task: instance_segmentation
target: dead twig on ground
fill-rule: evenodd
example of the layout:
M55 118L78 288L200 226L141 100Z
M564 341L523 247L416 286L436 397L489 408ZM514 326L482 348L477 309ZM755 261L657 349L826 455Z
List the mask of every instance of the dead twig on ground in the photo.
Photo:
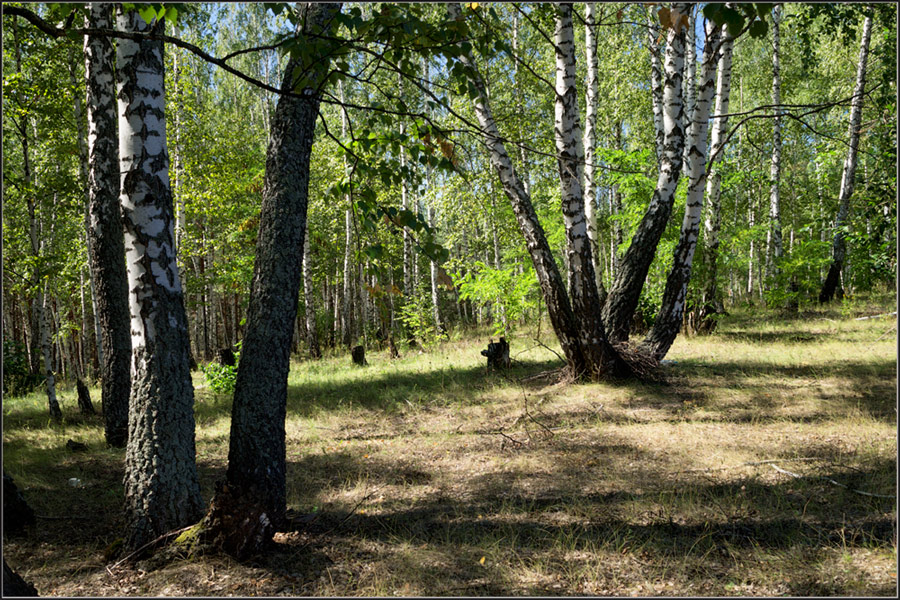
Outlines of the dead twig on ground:
M173 530L163 534L151 541L146 543L137 549L118 561L109 568L113 569L117 568L121 565L150 547L163 541L171 537L176 536L196 526L198 524L193 524L179 529Z
M856 489L850 487L825 476L816 475L811 477L819 479L823 479L834 485L855 493L866 496L871 497L887 499L894 499L896 496L877 494ZM797 479L802 479L803 476L784 469L773 463L769 465L777 471L788 475Z
M875 315L863 317L855 318L855 321L872 319L884 317L894 316L898 314L896 310L894 312Z

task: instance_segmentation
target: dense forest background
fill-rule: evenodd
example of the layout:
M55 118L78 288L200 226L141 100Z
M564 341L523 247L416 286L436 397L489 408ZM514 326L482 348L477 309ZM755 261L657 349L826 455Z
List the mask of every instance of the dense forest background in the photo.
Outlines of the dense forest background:
M377 343L387 328L425 344L461 327L490 323L498 334L543 314L537 280L480 138L473 130L469 96L459 94L440 60L411 65L467 123L440 106L431 109L422 90L373 65L365 83L348 78L329 92L332 102L323 102L311 167L308 272L296 323L294 352L308 354L311 333L324 348ZM721 230L717 277L725 307L743 304L800 305L815 303L831 261L843 161L847 155L849 100L853 96L862 20L861 5L839 5L827 11L800 4L786 4L781 25L781 107L772 110L772 37L742 36L735 42L731 90L732 133L716 168L721 175ZM97 376L99 357L85 229L84 66L80 40L51 40L35 28L11 19L4 25L4 356L8 378L40 373L40 336L34 304L42 300L50 314L53 371L63 378ZM269 127L277 95L249 84L179 47L165 49L168 128L178 256L195 360L206 361L241 340L247 306ZM600 274L607 287L653 192L657 172L646 26L649 7L611 3L597 8L599 79L596 114L596 195ZM566 258L553 139L553 96L543 73L552 72L554 48L541 37L553 27L536 5L527 19L514 6L491 5L480 25L491 39L511 41L521 57L517 62L495 52L481 64L498 124L523 161L520 168L560 268ZM894 283L896 264L895 139L895 20L887 9L878 13L872 36L855 191L843 230L849 250L840 277L847 295ZM264 45L291 25L261 4L199 4L186 7L168 31L216 56ZM450 253L432 274L430 256L395 225L377 221L339 189L354 167L338 144L352 142L357 157L389 168L367 172L370 206L408 208L436 229L435 241ZM688 181L682 177L673 214L659 244L640 298L639 328L653 325L677 241ZM453 134L436 144L460 174L425 167L415 147L407 158L401 149L421 112ZM770 168L774 112L782 112L780 222L785 250L771 269ZM237 55L232 66L276 88L286 58L273 48ZM686 303L698 310L707 273L698 259ZM346 64L361 68L367 59L350 53ZM370 109L373 105L410 113L410 117ZM576 44L582 48L585 27L575 27ZM578 81L585 81L584 60L577 60ZM702 28L698 28L696 56L702 55ZM358 4L353 10L365 13L379 8Z

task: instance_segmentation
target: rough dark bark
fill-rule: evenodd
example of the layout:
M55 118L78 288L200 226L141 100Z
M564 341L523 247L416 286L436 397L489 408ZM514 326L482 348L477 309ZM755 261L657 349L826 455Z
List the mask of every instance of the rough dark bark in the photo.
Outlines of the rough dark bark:
M128 288L122 219L119 200L119 162L115 86L113 67L114 52L110 38L98 36L86 36L84 47L87 96L89 167L88 185L89 207L88 245L97 315L100 324L101 368L101 398L107 444L114 447L125 447L128 435L128 408L130 391L131 347ZM109 28L111 24L110 4L92 3L84 22L86 27Z
M16 485L12 477L3 470L3 488L2 493L4 535L16 535L24 532L25 528L35 523L35 514Z
M613 343L628 340L629 330L648 271L655 255L657 246L668 221L674 201L674 196L682 166L682 155L684 143L682 88L685 31L681 27L668 30L664 69L665 73L663 95L664 153L656 187L647 210L636 231L629 247L619 264L619 268L603 308L603 320L610 339ZM672 10L684 15L689 13L688 5L684 3L673 3Z
M857 77L851 109L849 132L849 145L848 154L843 167L839 201L839 208L834 227L835 231L832 246L832 260L826 278L819 296L819 301L823 303L831 301L834 296L843 297L843 291L840 281L840 276L846 252L846 242L843 228L849 213L849 202L853 192L860 133L861 114L865 84L865 75L872 24L872 17L866 16L864 23L857 72Z
M4 557L3 564L3 584L2 589L3 593L3 597L11 597L38 596L38 592L34 586L26 581L19 575L10 568Z
M77 397L79 409L82 415L88 416L96 414L91 400L89 391L86 385L82 379L78 378L76 381Z
M365 349L362 345L358 345L352 348L351 353L353 363L360 366L364 366L368 364L365 357Z
M230 501L214 500L207 522L225 521L223 513L231 506L243 514L237 516L256 519L261 525L249 540L243 531L213 530L216 536L236 536L236 540L223 544L224 549L242 547L242 552L250 552L285 524L286 496L285 415L292 325L297 311L308 202L309 165L319 101L311 82L303 86L303 99L283 95L279 100L273 117L268 150L255 264L246 319L246 329L234 395L228 465L224 489L229 489ZM338 11L340 4L307 4L302 26L315 33ZM302 65L293 58L286 68L282 90L295 89ZM318 62L317 77L323 75L329 61L325 59Z
M193 392L189 367L189 340L183 296L174 249L173 206L168 175L168 155L166 145L163 43L159 42L119 40L117 51L121 193L131 315L132 375L125 471L126 548L136 548L164 533L196 521L202 514L202 502L195 460ZM118 28L127 31L161 30L162 23L147 24L136 10L117 14Z

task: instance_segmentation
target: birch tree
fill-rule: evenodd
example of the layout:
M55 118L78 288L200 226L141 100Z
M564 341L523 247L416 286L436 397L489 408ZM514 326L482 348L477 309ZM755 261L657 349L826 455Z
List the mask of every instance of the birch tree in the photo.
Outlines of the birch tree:
M307 214L310 158L320 98L316 90L327 72L329 60L320 56L305 64L296 58L288 62L280 89L284 92L297 90L302 97L283 95L279 97L271 123L254 271L246 320L246 329L234 393L228 463L225 481L219 486L206 519L209 536L226 551L239 558L260 549L286 521L286 486L285 423L290 349L298 302ZM297 33L317 35L340 9L340 4L309 4L303 7Z
M658 360L664 358L680 330L684 311L688 285L690 281L693 259L698 239L706 179L707 138L710 110L716 86L716 75L721 28L707 20L698 97L693 113L687 146L688 165L687 172L689 179L685 210L680 237L675 249L673 264L667 279L662 302L652 329L642 344Z
M732 37L726 33L722 42L719 58L715 113L715 118L712 128L710 154L710 165L706 191L707 203L704 225L704 250L703 254L706 268L706 283L702 297L701 321L708 330L716 323L710 317L723 311L722 301L719 295L717 276L719 237L721 225L721 173L718 167L723 158L724 139L727 129L731 82L732 58L734 41Z
M123 225L119 201L119 150L117 140L115 77L113 70L114 50L110 38L98 36L85 36L84 49L87 96L89 170L88 192L89 204L88 248L101 337L97 340L103 349L101 361L101 392L107 444L116 447L125 447L128 435L128 411L131 382L131 344L129 304ZM110 4L91 3L84 24L90 28L109 28L111 24Z
M861 115L866 78L866 70L872 26L872 17L867 15L863 24L854 94L851 104L848 153L843 166L839 197L839 208L834 224L834 235L832 245L832 260L819 297L820 302L830 302L836 294L838 298L843 298L843 289L840 278L846 252L845 234L843 230L849 214L849 204L854 188L861 124Z
M193 392L189 368L189 340L183 296L174 249L173 206L169 184L166 140L163 45L158 41L122 40L118 42L116 71L119 112L120 199L122 207L131 317L132 374L125 469L126 548L137 548L161 534L195 521L203 511L195 459ZM159 31L164 24L154 18L148 24L136 10L125 12L118 8L117 27L124 32Z
M667 30L667 43L665 52L663 98L664 154L655 189L647 210L632 238L632 242L619 264L619 268L603 308L603 320L610 339L614 343L628 340L630 324L659 241L666 226L674 201L674 196L682 166L682 156L685 133L683 128L682 75L684 64L684 43L685 37L684 22L689 10L686 3L674 3L670 11L671 25Z
M779 272L778 264L783 254L782 230L780 220L781 209L780 204L781 146L781 133L782 126L780 113L781 95L780 52L780 34L781 6L777 5L772 9L772 63L773 67L772 102L774 106L775 116L773 120L773 141L770 172L769 215L769 227L767 235L766 262L766 290L773 284L773 280Z
M598 90L599 84L595 14L595 3L585 3L585 48L587 72L585 123L583 147L584 147L584 209L597 289L601 303L605 301L606 291L603 285L600 261L600 247L598 241L595 172L596 123L597 119Z

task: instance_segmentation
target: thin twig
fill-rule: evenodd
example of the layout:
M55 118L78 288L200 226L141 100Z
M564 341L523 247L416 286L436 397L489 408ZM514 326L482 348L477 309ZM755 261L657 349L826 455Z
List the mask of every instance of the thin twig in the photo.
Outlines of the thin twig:
M865 320L883 317L885 317L897 315L897 311L894 311L894 312L876 315L856 318L854 320L858 321L861 320Z
M828 460L820 457L805 457L801 458L797 458L773 459L758 461L747 462L736 465L721 467L716 467L693 469L678 471L674 472L675 474L697 472L704 472L724 470L729 470L739 468L746 466L755 466L777 462L796 462L805 461Z
M116 568L136 555L137 555L151 546L165 539L179 534L196 526L196 523L176 530L170 531L143 545L111 566L112 570Z
M832 484L858 494L871 497L887 499L895 499L895 496L876 494L852 488L825 476L813 476L813 477L825 480ZM803 476L786 470L780 467L776 464L770 464L771 467L777 471L788 475L801 480Z
M566 359L557 352L551 348L542 343L539 339L535 339L534 340L538 346L542 347L554 353L561 361L566 362L567 362Z

